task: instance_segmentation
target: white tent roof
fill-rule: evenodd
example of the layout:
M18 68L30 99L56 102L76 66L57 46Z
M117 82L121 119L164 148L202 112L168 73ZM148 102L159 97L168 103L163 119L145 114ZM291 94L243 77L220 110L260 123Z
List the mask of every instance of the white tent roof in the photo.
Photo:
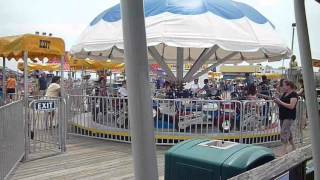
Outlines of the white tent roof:
M183 59L189 63L195 62L201 55L207 54L207 64L212 64L220 60L222 63L239 63L246 60L248 63L267 61L275 61L287 58L292 54L275 31L274 27L266 18L253 8L243 3L230 0L145 0L145 16L147 44L148 47L155 47L157 51L152 57L149 52L149 62L154 64L155 54L167 63L176 62L177 56L177 47L182 47L184 55ZM106 59L110 58L116 61L122 61L124 56L123 53L123 45L122 26L120 10L119 4L103 12L95 18L81 35L76 44L72 47L71 52L76 56L82 58L87 57L97 59Z

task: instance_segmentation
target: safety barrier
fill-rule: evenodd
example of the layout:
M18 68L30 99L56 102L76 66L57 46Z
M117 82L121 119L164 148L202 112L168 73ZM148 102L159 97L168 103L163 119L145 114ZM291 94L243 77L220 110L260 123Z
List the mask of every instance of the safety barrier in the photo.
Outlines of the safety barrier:
M65 102L62 98L40 97L30 97L29 100L28 114L27 125L26 151L26 155L27 159L35 159L56 154L65 151L66 144L65 135L66 131L65 114Z
M166 145L167 144L171 145L195 137L200 137L226 140L250 144L276 142L280 140L280 123L278 117L278 106L272 101L261 100L257 101L212 100L184 99L153 99L153 118L156 144ZM130 118L128 114L128 101L126 98L112 97L86 96L74 96L70 95L67 100L68 106L69 133L74 134L98 138L108 139L116 141L127 142L131 142L130 131Z
M21 160L24 155L24 134L23 101L20 100L0 107L0 179L6 179L12 170L16 167L17 163Z

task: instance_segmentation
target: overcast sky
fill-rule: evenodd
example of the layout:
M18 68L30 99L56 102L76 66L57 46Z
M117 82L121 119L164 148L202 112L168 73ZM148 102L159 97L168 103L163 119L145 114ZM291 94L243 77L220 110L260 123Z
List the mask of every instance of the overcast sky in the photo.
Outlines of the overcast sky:
M27 33L33 33L36 31L52 33L56 36L61 37L65 40L67 51L73 45L80 34L91 21L101 12L111 6L119 2L118 0L0 0L0 36L13 35ZM291 25L294 21L293 0L237 0L249 4L255 8L268 18L276 27L276 30L280 35L290 48L291 46L291 38L292 30ZM320 58L320 36L319 32L320 28L320 4L315 2L315 0L306 0L306 7L310 38L311 42L312 54L314 58ZM293 53L298 54L298 45L296 40ZM281 62L276 63L272 63L273 66L282 66Z

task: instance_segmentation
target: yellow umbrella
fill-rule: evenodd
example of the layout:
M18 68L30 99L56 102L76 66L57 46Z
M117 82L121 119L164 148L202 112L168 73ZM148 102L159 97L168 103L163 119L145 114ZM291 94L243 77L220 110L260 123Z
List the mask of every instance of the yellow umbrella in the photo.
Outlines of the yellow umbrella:
M123 69L124 67L124 63L114 63L106 61L94 60L84 60L86 61L90 64L92 65L92 69L97 70L110 70Z
M50 71L48 72L59 71L60 69L60 65L58 64L42 64L28 63L28 69L29 73L35 71L35 70L44 71ZM24 64L23 62L19 62L17 66L18 69L22 71L24 71Z
M70 69L77 70L92 70L96 71L107 70L116 70L123 69L124 67L124 63L115 63L105 60L107 61L99 60L81 59L76 58L69 56L69 58L67 60L68 65L69 63Z
M69 56L68 57L66 61L68 64L70 68L70 69L75 70L86 70L91 69L92 66L87 61L73 58Z
M55 37L48 36L44 36L28 34L12 36L0 37L0 57L5 57L9 59L13 58L17 60L23 57L23 52L26 51L28 52L28 57L31 59L39 58L40 59L47 58L51 59L52 58L56 58L60 59L61 56L65 54L65 47L63 39Z
M267 78L268 79L274 80L281 79L283 75L281 74L275 73L265 74L259 73L257 73L255 74L257 78L261 78L264 74Z

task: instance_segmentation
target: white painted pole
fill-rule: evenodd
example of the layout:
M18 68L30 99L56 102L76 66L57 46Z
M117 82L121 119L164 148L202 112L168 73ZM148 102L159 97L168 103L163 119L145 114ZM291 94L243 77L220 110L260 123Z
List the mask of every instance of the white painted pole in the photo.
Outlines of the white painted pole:
M28 115L29 111L28 94L28 52L26 51L23 52L24 70L24 94L25 108L24 117L25 125L24 129L25 135L25 152L24 161L28 160L29 148L30 137L29 130L30 127L29 122Z
M320 121L318 109L318 105L316 93L316 89L312 64L312 59L309 39L307 23L306 19L305 6L305 0L294 0L295 15L296 19L300 54L304 84L305 94L307 106L308 119L310 120L311 124L312 149L314 166L315 170L314 175L315 180L320 180L320 131L319 133L320 125Z
M144 17L143 0L121 0L121 7L123 31L125 55L125 61L126 65L125 68L127 76L129 112L132 141L132 149L134 165L135 180L154 180L158 179L157 162L155 152L155 142L152 112L152 103L148 72L148 64L145 27Z

